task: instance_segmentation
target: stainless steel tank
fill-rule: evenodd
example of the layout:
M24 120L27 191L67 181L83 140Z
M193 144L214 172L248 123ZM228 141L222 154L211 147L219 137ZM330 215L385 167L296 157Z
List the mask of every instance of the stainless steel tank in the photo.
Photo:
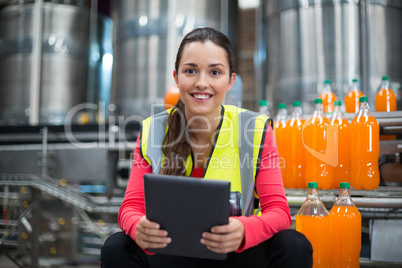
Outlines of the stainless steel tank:
M363 1L355 0L264 0L260 7L261 20L260 49L265 57L261 57L266 69L262 71L260 85L265 97L271 102L271 109L276 111L276 106L280 101L289 105L295 100L301 100L305 113L311 113L314 107L313 99L318 97L325 79L331 79L332 87L339 99L343 100L353 78L361 79L362 90L369 98L370 104L374 105L374 95L383 75L388 75L393 82L394 90L398 92L402 79L402 37L400 27L402 23L401 1L383 0L367 0Z
M391 86L397 95L397 102L398 110L402 110L402 1L390 0L366 0L367 3L364 12L367 14L365 23L367 28L366 41L367 39L367 51L364 57L368 58L368 75L367 79L368 87L368 97L374 100L376 91L381 82L381 77L385 75L389 76Z
M115 114L127 117L135 114L143 118L162 109L164 95L168 88L174 85L173 75L175 56L180 42L186 33L197 27L204 26L213 27L227 33L228 23L228 0L207 0L203 1L195 0L122 0L112 2L112 17L114 21L114 36L113 51L114 57L111 101L116 107Z
M38 29L35 24L36 4L10 5L0 9L0 96L0 124L5 125L13 125L30 124L33 114L37 108L38 118L32 124L64 124L68 112L78 104L90 102L95 104L98 93L88 91L89 64L91 35L90 34L90 10L83 5L76 5L58 4L46 2L42 4L39 31L42 36L37 37ZM39 57L35 59L35 40L39 40ZM38 86L37 93L32 90L36 82ZM37 80L33 73L37 73ZM32 107L36 103L36 108Z

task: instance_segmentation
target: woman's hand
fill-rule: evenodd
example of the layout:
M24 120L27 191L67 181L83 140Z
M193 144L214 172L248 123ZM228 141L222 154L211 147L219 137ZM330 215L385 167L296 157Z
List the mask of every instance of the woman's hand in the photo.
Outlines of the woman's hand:
M244 236L244 227L242 223L237 219L233 218L229 218L229 224L220 226L215 226L211 228L211 232L205 232L202 234L201 243L207 246L208 249L214 252L219 253L228 253L237 250L241 244L243 240Z
M171 242L171 238L167 237L168 234L167 231L160 229L160 225L154 222L149 221L146 216L142 216L136 227L136 242L140 247L144 249L151 248L162 248L167 246Z

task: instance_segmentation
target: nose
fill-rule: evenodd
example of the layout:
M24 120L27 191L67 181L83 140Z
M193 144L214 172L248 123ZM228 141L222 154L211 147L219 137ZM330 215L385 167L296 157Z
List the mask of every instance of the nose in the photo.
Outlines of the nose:
M197 77L197 79L195 85L198 88L203 89L208 87L208 83L207 76L206 74L201 72Z

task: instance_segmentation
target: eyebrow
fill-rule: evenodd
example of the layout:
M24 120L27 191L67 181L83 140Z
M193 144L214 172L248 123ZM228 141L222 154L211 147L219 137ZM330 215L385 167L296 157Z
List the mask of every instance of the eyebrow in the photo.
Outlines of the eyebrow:
M219 63L211 63L213 64L209 64L208 67L213 67L220 66L225 67L223 64ZM185 63L182 65L188 65L193 67L197 67L198 65L194 63Z

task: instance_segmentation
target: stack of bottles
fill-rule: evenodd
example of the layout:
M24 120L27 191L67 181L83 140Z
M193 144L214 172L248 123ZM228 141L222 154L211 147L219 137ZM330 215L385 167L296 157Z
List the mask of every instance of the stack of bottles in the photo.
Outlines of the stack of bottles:
M339 188L339 182L349 182L354 189L374 190L378 187L380 180L378 164L379 150L379 124L372 114L368 102L368 98L361 93L358 79L353 79L351 88L345 97L345 107L347 112L356 113L351 123L345 117L342 111L342 101L336 99L336 95L332 93L330 80L326 80L321 96L325 99L319 98L314 100L315 108L313 114L307 118L304 117L300 101L293 102L293 108L289 117L285 103L278 103L278 111L274 119L274 132L278 148L281 172L285 188L306 188L309 182L318 182L320 189L332 189ZM391 102L393 93L389 86L388 77L384 77L377 95L388 95ZM397 105L388 103L386 107L392 110ZM391 91L387 93L379 93L386 90ZM380 105L375 105L378 110Z
M304 234L313 246L313 268L326 267L352 267L359 267L359 259L361 247L361 215L352 200L349 191L350 184L346 182L340 183L340 193L329 213L318 195L318 182L309 182L307 198L296 215L296 230Z

